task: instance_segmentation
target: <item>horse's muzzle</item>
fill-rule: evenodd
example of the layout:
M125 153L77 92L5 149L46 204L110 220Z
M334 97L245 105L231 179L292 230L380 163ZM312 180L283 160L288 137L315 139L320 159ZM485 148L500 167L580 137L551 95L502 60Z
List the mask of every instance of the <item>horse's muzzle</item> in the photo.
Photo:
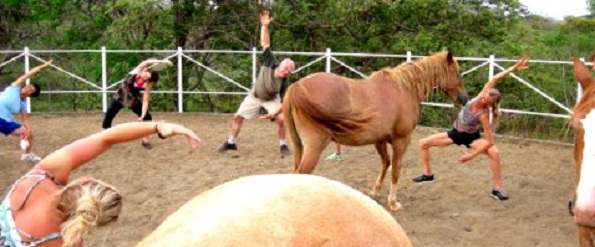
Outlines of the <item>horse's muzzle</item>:
M461 106L467 105L466 104L468 101L468 97L466 93L462 93L457 96L457 104Z
M573 216L575 223L580 226L593 227L595 227L595 207L591 206L587 207L581 206L577 206L575 200L570 200L568 206L569 212L571 216Z

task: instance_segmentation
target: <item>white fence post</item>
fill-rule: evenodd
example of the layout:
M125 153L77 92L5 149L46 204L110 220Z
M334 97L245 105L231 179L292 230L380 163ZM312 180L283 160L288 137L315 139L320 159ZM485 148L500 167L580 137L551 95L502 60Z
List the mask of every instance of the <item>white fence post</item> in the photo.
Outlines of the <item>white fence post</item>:
M107 68L106 63L107 65L106 58L106 48L102 46L101 51L101 56L102 62L101 60L102 72L102 109L104 113L107 111Z
M250 88L254 88L254 86L256 82L257 78L257 49L258 48L254 47L252 49L252 87Z
M494 67L495 57L494 55L490 55L489 58L489 79L492 79L494 76ZM491 107L489 107L489 123L493 133L495 134L495 129L491 126L493 126L493 108Z
M328 48L326 50L326 72L329 73L331 72L331 50L332 49Z
M410 62L412 61L412 52L411 51L407 51L407 60L405 61Z
M578 104L580 101L582 97L583 92L581 86L581 84L579 83L577 83L577 96L576 103ZM584 63L585 61L585 59L584 58L580 58L580 61Z
M490 55L489 58L489 79L492 79L494 76L494 65L495 57L494 55Z
M179 113L183 113L183 77L182 79L183 74L182 67L183 69L183 64L182 47L178 47L178 74L178 111Z
M29 56L29 48L27 47L24 48L24 53L25 73L28 73L30 69ZM31 114L31 102L30 97L28 97L26 98L27 106L27 113ZM26 81L26 85L30 85L30 81L29 77Z

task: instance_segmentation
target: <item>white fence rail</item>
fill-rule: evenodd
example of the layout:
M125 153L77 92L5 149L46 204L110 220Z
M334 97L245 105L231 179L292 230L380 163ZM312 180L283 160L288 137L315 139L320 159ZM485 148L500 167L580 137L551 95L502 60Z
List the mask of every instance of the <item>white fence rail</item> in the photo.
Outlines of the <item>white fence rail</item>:
M30 67L29 60L34 59L41 62L46 62L39 54L63 53L101 53L101 82L92 82L83 77L70 72L54 64L52 67L68 76L91 86L95 90L43 90L43 94L95 93L102 94L102 108L105 113L108 106L108 98L113 90L122 80L112 83L108 82L108 67L107 56L111 53L155 53L168 54L164 57L170 59L177 58L177 88L170 90L153 91L156 93L177 94L178 100L178 109L180 113L184 112L183 106L184 94L225 94L230 95L247 94L250 89L218 71L209 67L194 59L189 55L200 53L207 53L220 54L224 53L252 55L252 84L256 82L257 72L257 55L261 53L255 47L250 51L206 50L184 50L180 47L176 50L108 50L104 46L99 50L30 50L26 48L21 51L0 51L0 53L8 53L17 54L8 61L0 63L0 67L16 62L22 58L25 72L29 71ZM182 72L184 59L193 63L216 75L225 81L235 85L244 92L228 92L184 91ZM346 68L352 72L362 77L366 77L365 74L351 67L339 59L339 57L362 57L395 58L405 59L409 61L415 58L420 58L425 56L413 55L410 51L403 55L394 54L353 53L333 52L330 48L323 52L276 52L276 54L298 56L313 56L318 57L297 68L294 73L298 72L324 60L326 72L330 72L332 63L336 63ZM559 118L569 118L572 106L567 106L559 102L549 95L517 75L511 73L511 77L563 110L566 114L558 114L543 112L535 112L518 109L501 109L502 112L531 115L535 115ZM457 61L469 61L484 62L479 65L462 72L463 76L485 66L489 67L488 78L494 77L495 69L505 70L498 62L516 62L512 59L499 59L492 55L488 58L457 57ZM572 61L561 61L531 60L530 63L572 65ZM433 102L423 102L424 105L440 107L453 107L452 104ZM582 93L579 85L577 83L577 101ZM28 104L28 112L31 112L31 104Z

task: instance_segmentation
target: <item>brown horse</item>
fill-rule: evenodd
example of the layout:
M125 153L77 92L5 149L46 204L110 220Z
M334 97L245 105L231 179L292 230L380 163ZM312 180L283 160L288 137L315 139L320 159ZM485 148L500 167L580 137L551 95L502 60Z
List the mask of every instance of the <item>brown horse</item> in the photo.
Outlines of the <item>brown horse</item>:
M595 80L591 75L587 67L577 57L573 57L574 67L574 73L582 88L583 94L579 102L574 108L571 123L575 136L574 156L576 167L576 205L571 204L570 212L579 228L579 241L581 247L594 247L595 219L595 173L593 172L595 168L594 157L594 150L585 150L586 147L591 148L595 140L589 139L585 139L585 136L594 136L593 130L595 123L586 121L594 121L587 116L593 117L595 105ZM588 142L591 146L584 144ZM583 165L583 161L588 162Z
M136 246L138 247L167 246L183 247L206 246L228 247L247 246L253 247L302 246L343 246L412 247L411 243L405 232L394 218L381 206L367 196L342 183L314 175L292 174L250 175L218 186L197 196L173 213L152 233Z
M375 195L381 190L386 171L390 164L387 143L391 143L393 154L392 182L388 202L391 210L396 211L402 208L396 197L397 189L396 185L399 177L402 157L410 141L410 136L414 129L420 115L421 102L431 94L434 88L438 88L445 92L452 100L463 105L468 97L462 81L458 64L450 52L441 52L419 60L405 63L393 68L386 68L373 73L370 77L360 80L351 79L328 73L316 73L302 79L291 85L285 96L283 110L287 128L294 150L294 173L312 173L324 148L333 140L341 145L358 146L374 144L382 160L381 171L370 194Z

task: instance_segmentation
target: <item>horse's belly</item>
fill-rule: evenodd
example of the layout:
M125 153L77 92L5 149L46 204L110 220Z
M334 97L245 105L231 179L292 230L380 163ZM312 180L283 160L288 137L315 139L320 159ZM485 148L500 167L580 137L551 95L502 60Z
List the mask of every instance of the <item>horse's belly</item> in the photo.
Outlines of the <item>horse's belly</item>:
M375 144L379 142L388 141L390 141L390 136L388 135L381 135L374 133L371 134L357 135L348 135L336 136L334 141L337 143L344 145L351 146L361 146Z

